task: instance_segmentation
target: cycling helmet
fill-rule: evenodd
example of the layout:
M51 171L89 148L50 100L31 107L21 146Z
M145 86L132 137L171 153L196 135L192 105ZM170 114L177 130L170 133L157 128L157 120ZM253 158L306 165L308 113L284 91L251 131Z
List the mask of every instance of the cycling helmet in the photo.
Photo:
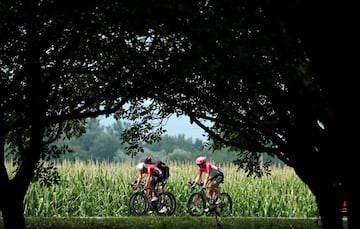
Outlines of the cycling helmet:
M196 159L196 164L199 165L206 163L206 157L205 156L201 156Z
M150 155L148 156L144 159L144 163L148 164L151 163L152 159L152 156Z
M144 166L144 164L142 161L140 164L139 162L136 166L136 169L139 171L143 170Z

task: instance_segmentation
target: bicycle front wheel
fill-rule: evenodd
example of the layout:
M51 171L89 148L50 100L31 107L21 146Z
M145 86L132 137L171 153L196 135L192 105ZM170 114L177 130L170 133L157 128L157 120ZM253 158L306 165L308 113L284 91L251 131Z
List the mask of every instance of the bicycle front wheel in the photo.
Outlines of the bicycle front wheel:
M147 197L144 193L140 192L134 192L130 197L128 204L130 214L136 216L140 216L144 215L148 212L149 208L149 203Z
M220 193L217 198L217 201L220 200L220 202L219 204L215 204L215 211L218 216L225 217L231 215L232 211L233 203L231 196L227 193Z
M187 203L187 207L188 213L192 216L200 216L204 214L204 211L206 207L206 199L200 194L202 193L194 193L189 196Z

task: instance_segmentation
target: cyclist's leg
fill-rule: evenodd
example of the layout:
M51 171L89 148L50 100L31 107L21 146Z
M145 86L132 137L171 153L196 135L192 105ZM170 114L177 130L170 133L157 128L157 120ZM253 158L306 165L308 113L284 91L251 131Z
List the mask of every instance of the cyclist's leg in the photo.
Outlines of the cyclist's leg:
M165 186L166 182L165 184L163 177L159 177L155 185L159 185L159 190L161 194L159 198L161 198L160 201L161 205L161 209L158 210L158 213L163 214L164 214L168 213L169 209L168 210L166 201ZM171 208L170 209L171 211Z
M150 184L150 189L149 196L151 200L155 194L156 177L153 176L151 181Z
M160 192L164 195L161 195L161 202L164 203L165 203L166 199L166 195L164 194L165 192L165 186L167 182L166 179L167 178L163 176L161 177L160 177L158 181L159 187Z
M165 194L165 189L164 185L160 183L159 189L162 194L163 194L161 197L162 202L165 202L165 196L164 192Z
M216 191L217 189L217 185L215 180L213 180L210 184L210 186L208 192L208 196L210 197L210 201L213 202L216 198L217 191Z
M212 200L216 200L217 195L219 192L220 188L220 184L223 183L224 179L224 176L223 175L219 175L212 180L211 184L212 196Z
M210 201L212 200L213 190L212 192L210 187L209 187L206 194L206 198Z

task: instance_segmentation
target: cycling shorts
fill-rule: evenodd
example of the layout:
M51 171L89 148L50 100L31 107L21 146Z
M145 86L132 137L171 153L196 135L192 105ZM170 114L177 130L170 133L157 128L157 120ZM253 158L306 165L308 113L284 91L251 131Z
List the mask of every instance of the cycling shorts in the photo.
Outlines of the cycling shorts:
M224 182L224 177L223 173L221 173L215 177L211 179L211 181L215 186L219 186L220 184Z

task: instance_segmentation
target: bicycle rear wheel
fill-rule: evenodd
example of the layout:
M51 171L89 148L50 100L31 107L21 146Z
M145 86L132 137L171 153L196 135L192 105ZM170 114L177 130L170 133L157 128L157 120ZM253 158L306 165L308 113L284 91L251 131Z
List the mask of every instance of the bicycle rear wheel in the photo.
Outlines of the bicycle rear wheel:
M131 195L128 203L129 211L130 214L136 216L140 216L144 215L148 212L149 208L149 203L147 197L144 193L140 192L136 192Z
M225 192L218 194L217 200L221 199L219 204L215 204L215 211L218 216L225 217L231 215L232 211L233 203L231 196L227 193L223 193Z
M189 196L187 203L187 207L188 213L192 216L200 216L204 214L204 211L206 207L206 199L200 194L202 193L194 193Z

